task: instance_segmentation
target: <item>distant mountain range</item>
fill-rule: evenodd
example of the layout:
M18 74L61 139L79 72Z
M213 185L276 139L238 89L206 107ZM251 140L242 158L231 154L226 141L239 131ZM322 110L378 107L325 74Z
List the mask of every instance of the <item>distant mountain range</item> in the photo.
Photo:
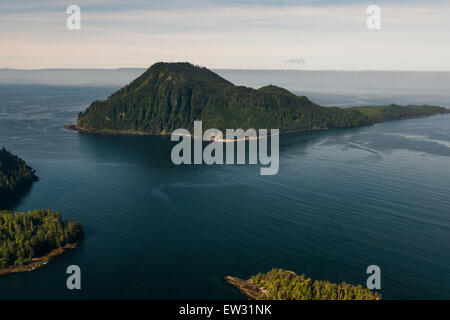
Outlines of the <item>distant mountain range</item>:
M269 85L256 90L242 86L236 86L208 69L186 63L156 63L128 85L117 91L104 101L94 101L86 111L79 114L76 125L70 127L83 132L122 134L167 134L178 128L185 128L192 131L194 120L203 120L203 128L215 128L223 130L229 128L276 128L282 131L305 131L366 125L382 121L449 113L450 110L435 106L403 106L395 105L368 107L341 108L320 106L312 102L306 96L298 96L280 87Z
M297 95L306 95L311 100L321 105L343 107L369 105L384 105L394 103L402 105L411 104L428 104L450 107L450 93L447 89L450 85L450 71L384 71L362 70L358 71L330 70L290 70L212 69L215 73L237 85L244 85L257 89L268 84L275 85L286 89ZM84 86L111 87L111 92L129 83L145 72L146 68L90 69L38 69L34 70L14 69L0 69L0 86L21 85L72 86Z
M34 70L12 69L0 69L0 84L31 85L86 86L84 85L101 86L111 86L120 87L129 82L144 72L146 68L120 68L118 69L40 69Z

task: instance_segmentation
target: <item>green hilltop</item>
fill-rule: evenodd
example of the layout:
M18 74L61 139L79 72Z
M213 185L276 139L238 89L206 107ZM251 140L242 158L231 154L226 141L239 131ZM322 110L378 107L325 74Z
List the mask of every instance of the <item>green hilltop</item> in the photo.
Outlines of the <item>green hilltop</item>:
M187 63L156 63L139 77L113 94L104 101L94 101L86 111L78 115L77 125L67 127L84 132L103 133L147 134L167 134L178 128L186 128L192 132L194 120L203 120L203 128L216 128L222 130L229 128L268 128L278 128L281 132L292 131L305 131L366 125L381 121L446 113L450 110L441 107L425 106L394 106L349 108L325 107L317 105L304 96L298 96L280 87L269 85L256 90L242 86L236 86L208 69ZM395 112L389 112L393 107Z

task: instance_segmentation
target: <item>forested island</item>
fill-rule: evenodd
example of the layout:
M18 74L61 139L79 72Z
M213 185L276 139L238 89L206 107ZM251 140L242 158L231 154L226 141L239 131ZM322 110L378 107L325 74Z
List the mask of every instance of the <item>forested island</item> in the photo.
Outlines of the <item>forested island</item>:
M381 295L359 285L354 285L343 282L339 284L328 282L330 281L318 280L314 281L304 275L296 275L294 272L276 268L266 273L259 273L247 280L243 280L238 278L229 276L225 278L227 282L237 287L243 293L252 299L261 300L381 300Z
M86 111L79 114L75 125L67 125L66 128L88 133L121 134L168 134L179 128L184 128L193 132L193 120L201 120L204 128L216 128L220 130L240 128L244 129L277 128L280 132L322 130L326 129L367 125L383 121L450 113L450 109L434 106L403 106L395 105L345 108L325 107L315 104L305 96L298 96L280 87L269 85L256 90L242 86L236 86L208 69L186 63L156 63L134 81L114 93L104 101L94 101Z
M17 272L30 271L40 267L48 262L51 258L77 246L84 234L82 224L76 221L70 220L66 222L63 221L60 213L42 209L25 212L0 211L0 275Z
M70 220L66 222L62 221L61 214L48 210L41 209L30 211L28 213L3 210L16 200L38 179L33 168L20 158L4 148L0 149L0 275L33 270L47 263L51 258L64 252L69 249L74 248L84 235L81 223Z
M22 193L34 182L38 180L34 169L27 164L24 160L14 155L3 147L0 151L0 209L4 209L7 202L19 198Z

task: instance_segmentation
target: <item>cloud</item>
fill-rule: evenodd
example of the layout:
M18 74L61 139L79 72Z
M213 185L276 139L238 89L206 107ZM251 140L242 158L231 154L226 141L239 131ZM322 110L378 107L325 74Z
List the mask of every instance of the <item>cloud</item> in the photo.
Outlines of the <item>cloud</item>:
M301 58L292 58L287 60L284 62L291 64L291 63L294 64L304 64L306 63L305 59Z
M204 1L194 0L196 5L187 7L180 1L171 1L172 8L159 7L157 2L152 2L151 9L144 0L133 1L131 6L118 10L125 2L118 0L108 1L104 0L80 1L82 24L82 30L68 31L65 26L65 1L51 0L38 12L32 10L35 1L6 1L9 10L0 10L0 36L2 43L0 54L0 67L27 68L87 67L92 68L147 67L157 61L189 61L212 68L295 69L301 64L304 69L341 69L450 70L450 43L448 39L450 4L436 2L424 4L410 2L404 5L399 2L393 5L382 4L382 29L374 32L366 29L366 5L350 0L338 3L330 1L327 6L319 6L323 1L285 1L285 6L265 5L253 0L253 5L242 5L239 0L232 0L233 6L220 4L200 5ZM303 56L289 58L289 54L300 52ZM22 10L20 4L25 8L27 4L32 9ZM264 4L277 3L267 0ZM299 2L303 5L290 5Z

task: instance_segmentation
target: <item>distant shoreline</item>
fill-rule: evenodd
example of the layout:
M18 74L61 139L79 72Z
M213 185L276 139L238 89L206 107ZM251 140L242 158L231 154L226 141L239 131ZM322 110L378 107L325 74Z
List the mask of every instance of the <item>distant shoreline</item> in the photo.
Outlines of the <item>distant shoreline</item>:
M23 266L11 266L4 268L0 269L0 276L15 273L32 271L42 267L52 260L53 258L62 254L68 251L77 247L81 240L73 243L66 244L66 245L62 247L54 249L44 256L33 258L31 263Z

